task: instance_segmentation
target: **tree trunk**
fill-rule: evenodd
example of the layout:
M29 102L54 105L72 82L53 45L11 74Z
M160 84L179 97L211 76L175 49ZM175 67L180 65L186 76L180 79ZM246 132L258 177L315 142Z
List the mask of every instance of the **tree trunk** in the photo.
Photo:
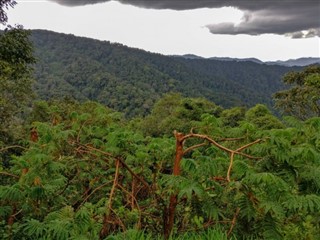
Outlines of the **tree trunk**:
M177 205L177 193L170 195L170 200L168 208L165 209L164 224L164 237L165 239L169 239L171 233L174 225L175 210ZM176 144L176 151L174 164L173 173L174 176L179 176L180 174L180 163L183 156L183 150L184 134L175 132Z

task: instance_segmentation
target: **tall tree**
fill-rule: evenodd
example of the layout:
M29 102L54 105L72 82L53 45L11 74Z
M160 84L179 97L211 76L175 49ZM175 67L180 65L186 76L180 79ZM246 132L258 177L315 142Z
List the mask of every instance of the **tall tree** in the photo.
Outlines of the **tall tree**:
M11 117L15 115L32 95L32 65L35 61L33 54L32 46L29 40L29 31L23 30L21 26L17 27L8 29L0 35L0 110L0 127L9 122Z
M292 86L290 89L278 92L274 96L275 104L277 108L281 110L286 114L292 115L300 119L306 119L310 117L316 116L320 116L320 65L314 65L306 68L300 72L291 72L285 75L283 79L284 83L288 84Z

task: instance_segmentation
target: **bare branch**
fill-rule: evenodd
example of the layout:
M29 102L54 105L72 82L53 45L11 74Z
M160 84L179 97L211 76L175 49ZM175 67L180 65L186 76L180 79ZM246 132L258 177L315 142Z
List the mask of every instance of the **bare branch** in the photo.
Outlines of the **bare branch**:
M114 156L111 154L102 150L96 148L88 145L84 145L77 143L77 144L90 150L92 150L100 153L104 155L112 158L116 160L116 161L120 161L120 162L124 168L126 168L130 173L132 175L137 179L149 189L151 189L148 183L143 179L133 172L129 166L121 159L118 157Z
M127 190L120 184L118 184L118 187L124 191L125 192L132 197L133 201L135 202L139 212L139 217L138 226L140 227L138 227L140 230L141 226L141 211L137 200L132 193L131 193Z
M190 147L186 149L183 153L184 154L185 154L197 148L207 145L207 142L203 142L205 143L198 144Z
M237 138L221 138L216 141L220 141L218 142L222 141L220 142L225 141L237 141L245 139L247 137L239 137Z
M227 181L230 182L230 178L231 170L233 166L234 156L235 152L232 152L230 156L230 162L227 173Z
M0 149L0 152L3 152L10 149L15 148L19 148L25 150L27 150L27 148L17 145L15 145L6 147Z
M14 174L13 174L6 172L0 172L1 175L4 175L13 177L19 179L20 177Z
M112 202L114 193L116 188L118 184L118 180L119 172L120 161L118 159L116 162L116 168L115 175L112 188L110 194L108 204L108 208L107 212L109 213L109 210L112 209Z
M229 237L236 223L236 221L240 211L240 210L239 206L236 210L236 211L233 218L231 222L231 225L229 230L227 234L228 238Z
M219 148L220 149L227 152L231 153L233 150L227 148L221 145L211 138L206 135L198 134L187 134L189 135L185 135L182 139L182 141L184 141L188 139L193 137L198 138L204 139L208 141L212 144Z
M108 182L101 185L97 187L84 199L78 207L77 210L91 197L94 193L102 188L107 185L111 183L113 181L108 181Z
M255 140L255 141L245 145L241 147L234 151L237 152L235 153L240 152L245 149L253 145L262 142L260 141L264 141L262 139L259 139Z

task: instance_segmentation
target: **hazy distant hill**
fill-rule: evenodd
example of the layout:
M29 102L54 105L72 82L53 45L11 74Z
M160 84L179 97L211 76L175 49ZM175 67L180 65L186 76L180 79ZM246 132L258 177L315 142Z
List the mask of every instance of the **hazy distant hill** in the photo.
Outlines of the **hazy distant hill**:
M221 57L214 57L206 58L192 54L186 54L184 55L173 55L173 57L180 57L188 59L205 59L210 60L227 61L245 62L248 61L258 63L265 63L260 60L256 58L239 58Z
M279 61L268 61L264 62L256 58L241 58L221 57L217 57L203 58L203 57L191 54L187 54L183 55L174 55L174 57L182 57L188 59L207 59L223 61L229 61L244 62L248 61L263 64L273 65L290 66L288 67L295 66L306 66L314 64L320 64L320 58L311 58L313 57L305 58L292 59L284 61L277 60Z
M165 93L173 91L192 97L204 97L225 107L244 105L251 106L257 103L272 105L271 95L282 88L281 77L289 71L299 69L273 65L267 65L250 61L226 61L198 58L187 58L161 55L127 47L120 44L113 44L109 42L80 37L41 30L34 30L32 36L38 60L35 77L37 81L34 88L40 98L44 99L71 96L79 100L93 100L101 102L114 109L125 112L129 116L142 115L148 113L155 101Z
M311 58L307 58L291 59L286 61L282 61L266 62L266 64L273 64L287 66L305 66L313 64L320 64L320 58L313 58L309 57Z

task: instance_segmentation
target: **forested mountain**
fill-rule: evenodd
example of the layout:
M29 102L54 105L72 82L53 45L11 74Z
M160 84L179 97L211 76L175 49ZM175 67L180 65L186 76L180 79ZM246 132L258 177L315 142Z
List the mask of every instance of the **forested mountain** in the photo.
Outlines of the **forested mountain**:
M266 62L266 64L280 65L287 66L305 66L313 64L320 64L320 58L315 58L309 57L311 58L304 58L292 59L285 61L276 61Z
M283 80L290 87L276 93L274 97L277 108L289 116L276 116L262 103L248 109L241 107L225 109L203 98L185 97L178 93L165 94L154 104L149 115L130 119L96 101L79 102L68 99L41 101L32 98L32 65L35 61L28 32L17 26L0 35L0 239L47 239L58 240L79 239L102 240L184 240L207 239L234 240L263 239L267 240L320 239L320 66L312 66L284 75ZM251 91L254 97L263 92L263 87L270 92L278 86L273 77L288 69L243 63L179 59L152 54L122 46L48 32L39 32L32 36L38 47L37 82L35 86L43 98L72 94L79 99L96 99L107 104L114 99L113 104L127 104L125 110L128 116L148 111L148 106L136 108L138 96L144 104L173 89L191 95L202 95L236 105L239 98L248 104L259 99L248 98L244 91Z
M147 52L142 50L130 48L119 44L41 30L33 30L32 35L32 40L34 44L37 59L35 91L41 99L58 98L70 96L80 100L95 100L112 108L123 112L128 116L144 115L149 112L155 101L168 92L178 92L190 97L204 97L224 107L239 106L252 106L259 102L272 106L271 95L282 88L281 77L289 71L300 69L281 66L271 66L250 62L239 62L204 59L189 59L166 56Z

